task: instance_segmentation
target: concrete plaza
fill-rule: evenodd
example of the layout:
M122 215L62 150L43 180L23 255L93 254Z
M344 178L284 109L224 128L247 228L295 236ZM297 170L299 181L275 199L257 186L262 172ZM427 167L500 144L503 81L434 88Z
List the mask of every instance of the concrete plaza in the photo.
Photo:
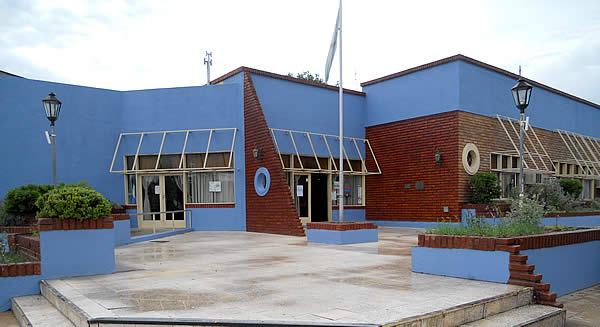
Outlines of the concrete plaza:
M518 286L411 273L410 247L416 244L418 229L400 228L380 228L380 242L351 245L330 245L307 243L303 238L244 232L192 232L158 240L123 246L116 248L117 272L113 274L71 278L49 281L51 285L93 317L146 317L327 322L353 322L382 324L490 298L522 289Z

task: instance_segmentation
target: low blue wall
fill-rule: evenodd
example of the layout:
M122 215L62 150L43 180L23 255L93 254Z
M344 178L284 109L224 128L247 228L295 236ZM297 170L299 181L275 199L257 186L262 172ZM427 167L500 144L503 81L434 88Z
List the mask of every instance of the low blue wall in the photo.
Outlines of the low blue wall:
M0 312L8 310L11 308L10 298L17 296L23 296L27 295L40 294L40 289L39 282L42 278L42 275L30 275L28 276L8 277L0 278Z
M137 209L127 209L125 213L130 214L130 228L138 228L138 222L137 217L135 214L137 213Z
M196 231L246 231L245 220L245 214L240 214L240 208L192 208L192 229Z
M509 278L509 253L502 251L482 251L466 249L452 249L419 247L412 247L412 271L414 272L478 280L503 283L507 282Z
M543 276L542 282L551 284L551 290L560 296L595 285L600 283L600 241L589 242L562 246L521 251L521 254L527 255L528 259L527 263L535 265L535 273L542 274Z
M353 209L345 207L344 210L344 221L366 221L365 216L365 209ZM339 210L332 210L332 221L338 221L339 219Z
M94 229L90 230L48 231L40 231L41 258L43 259L41 265L41 273L45 279L51 279L76 276L106 274L114 272L115 268L115 258L114 254L115 238L115 233L113 229Z
M316 229L307 229L307 241L309 242L333 244L352 244L357 243L378 242L378 229L365 229L357 230L339 231Z
M129 243L131 242L130 232L131 230L131 221L129 220L118 220L114 222L115 245L116 246Z

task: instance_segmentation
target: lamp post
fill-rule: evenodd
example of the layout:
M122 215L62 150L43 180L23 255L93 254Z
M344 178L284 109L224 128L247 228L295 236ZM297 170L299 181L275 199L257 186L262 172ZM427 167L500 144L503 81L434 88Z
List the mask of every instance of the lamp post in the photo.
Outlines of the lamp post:
M516 85L511 89L514 101L516 106L520 111L520 118L519 122L520 128L520 149L519 153L520 159L520 187L519 200L521 205L523 200L525 190L524 183L525 179L524 178L523 168L524 164L523 157L524 132L525 116L525 108L528 106L532 90L532 86L528 83L521 77L520 77Z
M55 189L57 184L56 171L56 164L55 141L55 121L58 119L62 103L56 98L54 93L51 92L47 97L42 100L42 101L47 119L50 121L51 127L52 158L53 164L53 185Z

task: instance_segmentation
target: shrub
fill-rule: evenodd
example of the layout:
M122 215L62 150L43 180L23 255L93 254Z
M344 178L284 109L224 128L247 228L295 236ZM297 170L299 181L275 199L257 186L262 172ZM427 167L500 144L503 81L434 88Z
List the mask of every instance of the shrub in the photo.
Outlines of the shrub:
M574 204L574 200L572 196L565 194L565 193L557 178L553 178L541 184L530 185L527 190L527 195L532 198L536 198L540 201L545 204L545 210L553 210L568 211L572 209Z
M5 210L7 214L11 214L15 216L35 216L37 209L35 203L38 198L52 189L52 185L39 185L29 184L29 185L17 187L8 191L5 197Z
M55 218L63 219L76 218L81 220L88 219L96 219L110 216L111 208L109 201L104 198L100 193L90 188L75 186L69 187L62 187L51 191L37 200L36 204L40 210L36 217Z
M112 210L118 211L123 209L123 208L119 203L111 201L110 203L111 209Z
M544 208L544 204L539 202L536 198L531 198L525 197L522 202L518 201L514 201L511 205L511 210L508 214L508 218L517 222L522 223L536 225L540 225L540 219L545 216L546 212L547 212Z
M573 196L574 198L578 198L582 191L583 187L581 181L573 179L560 179L560 184L563 190L569 195Z
M491 202L491 200L500 197L501 191L496 175L492 173L481 173L475 175L471 177L472 198L473 203L477 203L486 204Z
M22 226L26 225L26 221L25 217L11 214L5 211L4 202L0 201L0 226Z

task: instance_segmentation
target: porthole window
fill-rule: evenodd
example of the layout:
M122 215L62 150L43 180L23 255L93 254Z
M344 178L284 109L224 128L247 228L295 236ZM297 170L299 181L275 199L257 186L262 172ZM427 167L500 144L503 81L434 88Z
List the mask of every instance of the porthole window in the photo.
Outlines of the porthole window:
M268 193L270 186L270 175L267 169L263 167L262 167L258 169L257 170L255 174L254 183L256 193L260 196L264 196Z
M480 157L479 152L475 144L471 143L467 143L463 149L462 157L462 161L465 171L470 175L474 175L478 172L480 165Z

